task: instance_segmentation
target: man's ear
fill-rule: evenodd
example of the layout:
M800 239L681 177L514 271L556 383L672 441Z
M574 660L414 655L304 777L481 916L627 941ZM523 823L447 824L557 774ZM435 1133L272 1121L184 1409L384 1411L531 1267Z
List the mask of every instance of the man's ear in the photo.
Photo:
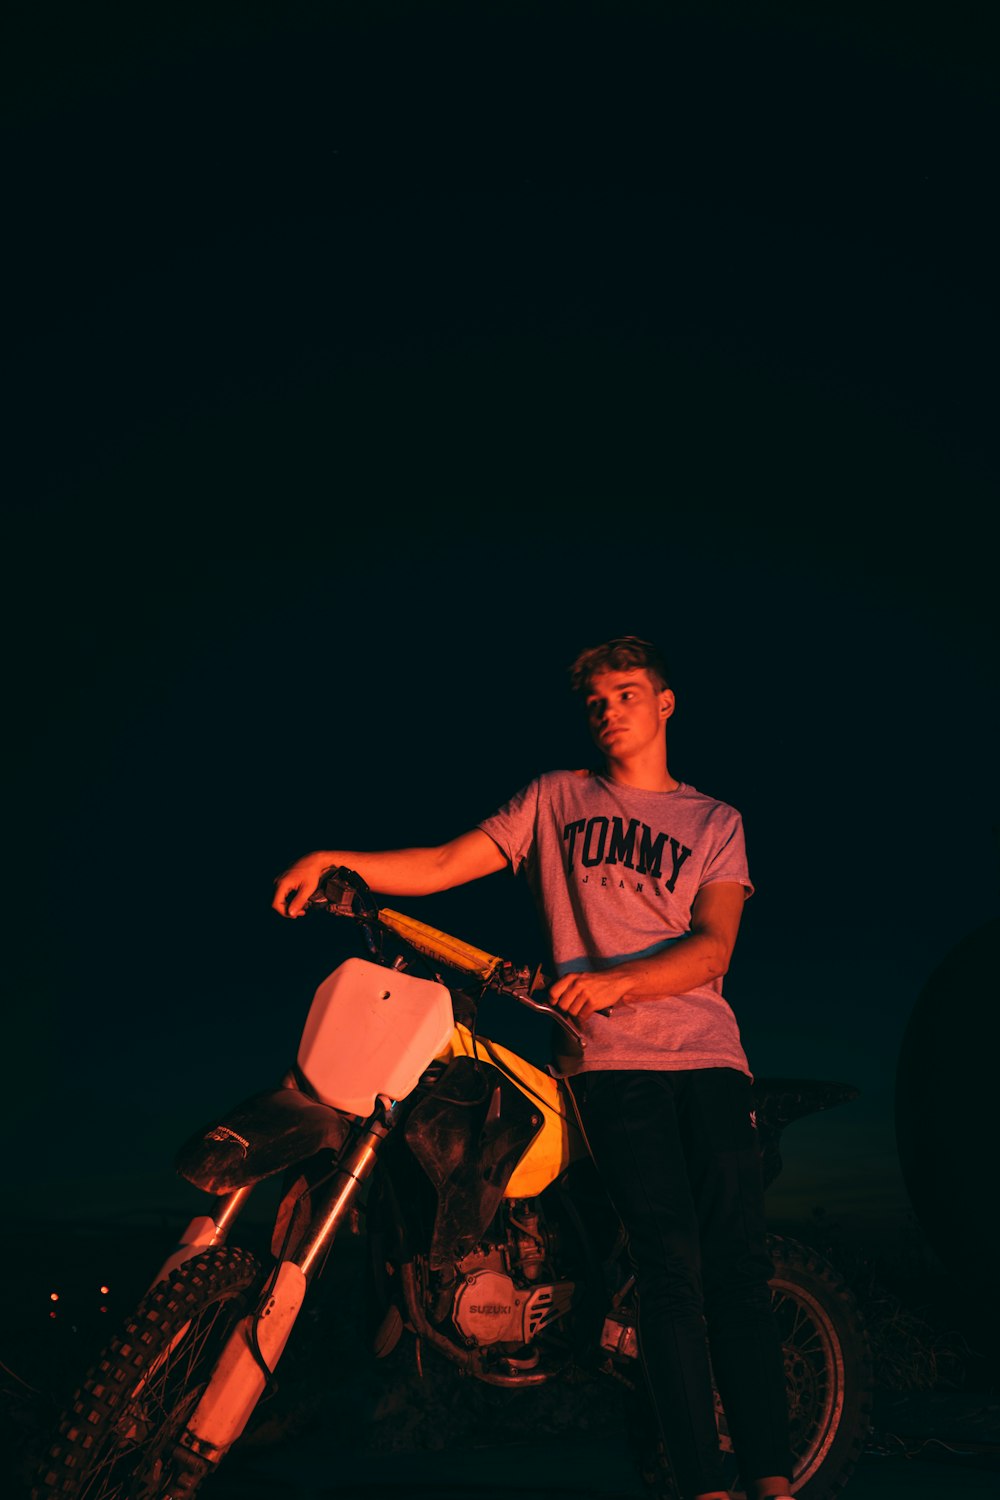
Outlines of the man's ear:
M670 717L673 713L676 705L674 692L670 689L665 689L659 695L659 705L661 717L665 719Z

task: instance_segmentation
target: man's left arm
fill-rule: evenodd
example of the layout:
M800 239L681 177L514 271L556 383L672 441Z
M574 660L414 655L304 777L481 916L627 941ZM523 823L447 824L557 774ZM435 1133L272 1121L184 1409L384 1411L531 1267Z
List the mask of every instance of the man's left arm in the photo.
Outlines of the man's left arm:
M584 1021L594 1012L606 1010L621 1002L630 1003L685 993L727 973L738 932L747 888L734 881L718 881L702 887L693 902L690 932L666 949L647 958L628 960L606 970L565 975L550 986L549 995L554 1006Z

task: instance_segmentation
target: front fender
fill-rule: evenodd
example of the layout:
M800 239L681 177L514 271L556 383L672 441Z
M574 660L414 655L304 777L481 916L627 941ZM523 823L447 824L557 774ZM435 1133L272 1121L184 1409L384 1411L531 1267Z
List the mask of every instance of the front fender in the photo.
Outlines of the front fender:
M201 1128L181 1147L174 1161L177 1172L196 1187L215 1194L226 1194L271 1176L326 1149L338 1150L351 1132L350 1118L292 1088L281 1088L252 1095L215 1121Z

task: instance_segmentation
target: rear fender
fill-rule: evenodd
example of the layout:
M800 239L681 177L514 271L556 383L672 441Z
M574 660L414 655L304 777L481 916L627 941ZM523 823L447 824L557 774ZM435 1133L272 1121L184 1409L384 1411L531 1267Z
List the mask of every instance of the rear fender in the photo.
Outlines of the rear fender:
M179 1150L174 1165L179 1174L197 1187L214 1194L225 1194L267 1178L326 1149L340 1150L351 1131L351 1117L306 1096L297 1089L286 1087L253 1095L195 1133Z
M782 1165L779 1143L784 1128L798 1118L830 1108L858 1097L861 1089L851 1084L811 1079L779 1078L757 1078L753 1083L752 1092L762 1163L764 1186L769 1185L780 1173Z

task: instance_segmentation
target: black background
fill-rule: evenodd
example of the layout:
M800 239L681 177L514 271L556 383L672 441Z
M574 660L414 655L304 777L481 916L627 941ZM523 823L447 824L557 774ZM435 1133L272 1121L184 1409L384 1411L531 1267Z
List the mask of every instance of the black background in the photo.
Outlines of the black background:
M857 1103L793 1127L771 1206L786 1216L822 1209L877 1236L910 1221L892 1121L896 1064L910 1010L934 966L996 913L994 430L995 94L980 17L883 6L418 5L373 5L15 11L4 96L8 175L7 369L8 897L9 1194L21 1213L45 1218L182 1212L191 1199L170 1170L174 1145L214 1110L281 1074L315 983L333 965L329 930L269 911L272 877L305 849L435 842L464 830L540 770L589 758L564 669L580 647L628 630L663 642L679 698L670 747L673 773L742 809L756 888L727 985L756 1071L854 1081ZM538 957L538 932L523 889L496 878L407 908L496 951ZM964 992L939 1020L968 1039L969 1067L989 1056L985 997ZM949 1125L961 1150L993 1153L960 1117Z

